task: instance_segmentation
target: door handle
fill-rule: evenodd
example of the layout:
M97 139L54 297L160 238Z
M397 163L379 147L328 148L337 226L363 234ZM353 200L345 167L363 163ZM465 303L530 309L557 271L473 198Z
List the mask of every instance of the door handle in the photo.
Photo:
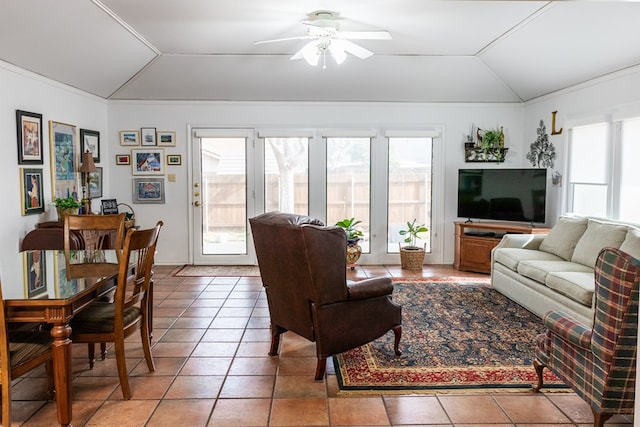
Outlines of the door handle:
M192 204L194 204L194 206L199 207L201 205L200 201L196 201Z

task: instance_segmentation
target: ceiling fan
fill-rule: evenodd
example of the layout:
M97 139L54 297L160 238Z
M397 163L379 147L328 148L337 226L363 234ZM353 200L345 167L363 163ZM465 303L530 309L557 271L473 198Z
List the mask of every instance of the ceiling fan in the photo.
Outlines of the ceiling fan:
M361 59L365 59L373 55L373 52L354 43L349 40L391 40L390 32L383 30L361 31L343 31L339 30L338 13L325 10L321 10L310 13L311 20L301 22L307 26L307 35L301 36L259 41L254 44L261 44L293 40L311 40L289 59L294 60L303 58L311 65L316 66L322 56L323 62L323 68L326 68L326 58L327 54L331 55L339 65L344 61L349 53Z

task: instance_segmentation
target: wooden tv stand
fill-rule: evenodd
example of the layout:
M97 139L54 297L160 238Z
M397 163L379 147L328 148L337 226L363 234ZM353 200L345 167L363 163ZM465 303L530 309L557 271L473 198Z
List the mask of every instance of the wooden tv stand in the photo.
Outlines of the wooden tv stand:
M505 223L479 222L471 222L455 221L455 243L454 268L463 271L470 271L490 274L491 266L491 251L500 241L505 234L547 234L550 229L546 228L536 228L529 225L522 225Z

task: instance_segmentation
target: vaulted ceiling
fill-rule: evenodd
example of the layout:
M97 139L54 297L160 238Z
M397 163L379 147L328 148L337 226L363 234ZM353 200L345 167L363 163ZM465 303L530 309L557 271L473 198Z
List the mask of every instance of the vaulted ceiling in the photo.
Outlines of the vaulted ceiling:
M634 2L364 0L55 0L0 0L0 60L109 100L337 101L440 102L524 102L601 76L640 65L640 3ZM307 41L297 40L255 45L255 41L306 35L305 21L314 10L331 10L338 13L341 31L388 30L393 40L357 40L358 44L376 53L363 61L351 55L341 66L328 61L327 68L309 66L304 60L289 60Z

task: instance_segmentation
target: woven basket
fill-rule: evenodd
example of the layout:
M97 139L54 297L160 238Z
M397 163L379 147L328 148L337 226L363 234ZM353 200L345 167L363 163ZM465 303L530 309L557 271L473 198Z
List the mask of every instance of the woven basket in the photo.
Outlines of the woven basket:
M409 270L422 270L425 255L426 251L426 244L425 247L421 249L408 249L401 247L400 248L401 268Z
M125 212L125 227L126 229L131 228L135 226L135 213L132 207L129 205L125 203L118 203L118 208L122 205L126 207L131 211L129 212Z

